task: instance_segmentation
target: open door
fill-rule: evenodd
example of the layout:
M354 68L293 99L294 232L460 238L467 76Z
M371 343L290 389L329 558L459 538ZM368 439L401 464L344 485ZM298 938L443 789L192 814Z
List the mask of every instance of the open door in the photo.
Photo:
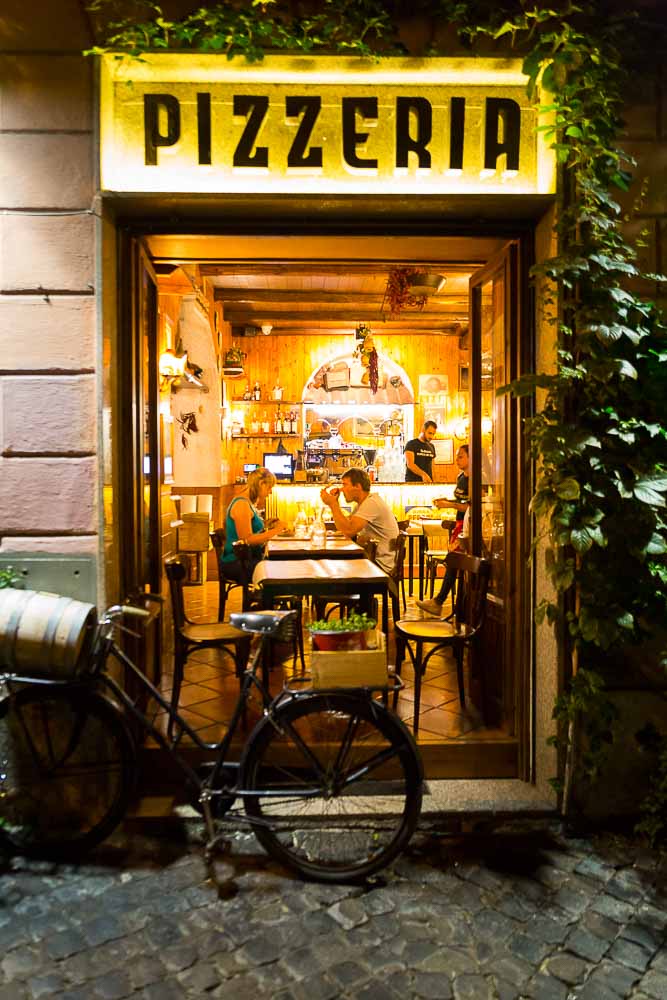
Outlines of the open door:
M119 243L121 256L120 271L123 275L119 372L120 445L118 508L119 512L120 590L123 599L135 600L148 591L158 595L161 590L159 519L159 452L157 336L157 283L151 263L140 242L122 233ZM145 649L134 652L144 664L147 675L154 681L160 654L160 625L158 616L147 627Z
M529 348L531 340L526 331L528 314L521 292L521 245L512 241L470 279L470 392L471 546L473 553L489 560L492 566L485 630L472 676L485 670L485 718L519 738L521 776L528 777L527 737L532 693L530 681L530 625L528 548L530 535L528 466L521 424L522 404L508 394L497 396L497 390L525 371L531 362Z

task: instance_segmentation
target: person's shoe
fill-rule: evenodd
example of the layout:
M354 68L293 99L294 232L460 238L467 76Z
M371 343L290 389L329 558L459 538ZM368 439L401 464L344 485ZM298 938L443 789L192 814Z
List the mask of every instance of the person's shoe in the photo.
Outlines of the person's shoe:
M440 618L442 613L442 604L433 598L427 601L416 601L417 608L418 607L429 614Z

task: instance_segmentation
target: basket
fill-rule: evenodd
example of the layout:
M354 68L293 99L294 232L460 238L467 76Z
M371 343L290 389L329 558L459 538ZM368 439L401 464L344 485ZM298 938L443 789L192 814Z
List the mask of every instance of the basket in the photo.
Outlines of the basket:
M84 665L93 639L97 617L94 605L50 593L19 590L8 588L0 590L0 668L25 673L30 676L53 679L66 679L76 676Z

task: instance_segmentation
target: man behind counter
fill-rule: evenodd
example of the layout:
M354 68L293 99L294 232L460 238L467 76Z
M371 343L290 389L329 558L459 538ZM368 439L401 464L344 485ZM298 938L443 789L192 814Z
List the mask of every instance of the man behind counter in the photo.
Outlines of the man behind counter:
M432 466L436 453L435 447L431 443L437 431L437 424L431 420L426 420L419 437L408 441L405 447L406 472L405 477L405 482L417 482L432 483Z

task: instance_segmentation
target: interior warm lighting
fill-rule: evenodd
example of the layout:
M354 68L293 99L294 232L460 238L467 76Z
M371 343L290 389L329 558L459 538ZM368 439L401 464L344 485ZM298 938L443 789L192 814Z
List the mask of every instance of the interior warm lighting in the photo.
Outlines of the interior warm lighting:
M455 421L453 428L454 434L455 437L460 440L467 440L469 436L470 421L468 415L464 415L464 416Z
M263 335L268 337L271 333L273 328L272 324L262 324L261 329Z
M482 417L481 425L482 435L488 435L492 433L493 427L493 423L492 419L488 416Z

